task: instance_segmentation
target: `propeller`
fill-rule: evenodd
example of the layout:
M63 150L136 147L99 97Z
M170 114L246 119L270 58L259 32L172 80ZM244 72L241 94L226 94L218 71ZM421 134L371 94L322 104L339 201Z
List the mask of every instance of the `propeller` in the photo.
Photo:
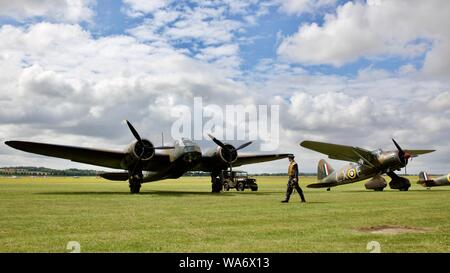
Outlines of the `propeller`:
M155 147L146 145L146 144L142 139L137 131L131 123L127 120L126 121L126 122L131 132L138 142L142 149L141 153L139 154L138 159L131 172L130 175L133 176L136 174L137 169L138 165L140 165L142 158L145 154L147 152L149 152L153 150L160 149L164 150L167 149L174 149L174 147L172 146L161 146Z
M402 164L404 164L406 166L408 162L408 159L411 158L411 154L408 153L403 150L397 142L393 139L392 140L398 150L398 155Z
M235 155L236 154L237 156L237 151L242 149L252 144L252 141L247 142L243 144L236 148L231 145L227 145L210 134L207 135L212 139L212 141L215 143L224 150L226 151L224 158L227 162L229 164L230 172L232 171L232 162Z

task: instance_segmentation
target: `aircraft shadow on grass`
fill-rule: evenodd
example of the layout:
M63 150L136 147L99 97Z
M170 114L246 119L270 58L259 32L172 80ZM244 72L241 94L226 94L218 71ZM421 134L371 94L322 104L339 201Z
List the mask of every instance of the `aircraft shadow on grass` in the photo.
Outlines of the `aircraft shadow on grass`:
M169 196L180 196L184 195L189 196L189 195L196 196L208 196L227 197L236 196L242 193L228 193L220 194L208 192L196 191L144 191L139 194L146 195ZM126 192L107 192L103 191L93 192L94 191L89 192L85 192L79 191L81 192L41 192L35 194L50 195L81 195L79 196L86 195L125 195L130 196L130 194ZM260 192L256 193L251 193L250 195L267 195L272 194L269 192Z

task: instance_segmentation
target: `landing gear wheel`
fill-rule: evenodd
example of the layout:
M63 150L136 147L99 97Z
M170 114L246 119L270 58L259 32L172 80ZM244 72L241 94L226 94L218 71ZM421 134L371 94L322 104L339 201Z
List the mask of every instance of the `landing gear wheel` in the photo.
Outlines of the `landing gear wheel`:
M220 193L222 189L222 184L220 183L212 183L212 193Z
M129 181L130 193L135 194L140 192L141 185L141 181L140 183L139 179L134 178Z

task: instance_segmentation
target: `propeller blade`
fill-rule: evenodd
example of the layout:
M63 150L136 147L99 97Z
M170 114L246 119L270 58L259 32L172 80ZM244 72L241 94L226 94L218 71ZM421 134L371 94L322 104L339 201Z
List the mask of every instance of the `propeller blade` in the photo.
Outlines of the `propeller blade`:
M140 136L137 131L133 126L127 119L126 122L130 130L136 139L140 142L142 142L142 140Z
M394 143L396 147L399 151L400 152L403 154L404 154L404 152L397 142L393 139L392 140Z
M406 166L408 164L408 160L411 156L411 154L405 152L400 146L394 139L392 139L394 143L398 150L398 155L402 163Z
M144 148L143 150L138 158L138 159L133 168L131 174L131 176L134 176L138 166L140 163L143 156L145 152Z
M224 143L223 143L219 140L214 137L213 135L209 134L208 135L212 140L212 141L222 148L223 148L227 149Z
M245 143L241 145L237 148L235 148L236 151L244 148L250 145L251 143L252 145L252 141Z

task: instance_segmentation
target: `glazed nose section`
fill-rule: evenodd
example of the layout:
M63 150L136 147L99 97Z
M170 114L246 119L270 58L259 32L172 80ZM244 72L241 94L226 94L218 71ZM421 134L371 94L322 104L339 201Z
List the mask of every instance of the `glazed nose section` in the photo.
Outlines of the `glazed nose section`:
M188 163L191 163L196 161L200 158L200 154L196 152L188 152L190 153L186 153L183 157L183 160Z
M198 145L193 144L191 145L186 145L183 150L184 155L183 156L183 160L188 163L191 163L196 161L200 159L201 157L201 153L200 149Z

